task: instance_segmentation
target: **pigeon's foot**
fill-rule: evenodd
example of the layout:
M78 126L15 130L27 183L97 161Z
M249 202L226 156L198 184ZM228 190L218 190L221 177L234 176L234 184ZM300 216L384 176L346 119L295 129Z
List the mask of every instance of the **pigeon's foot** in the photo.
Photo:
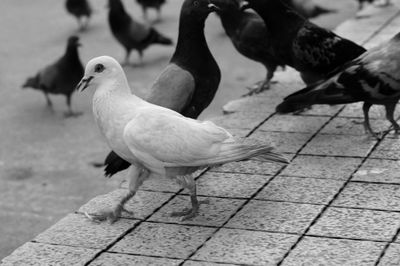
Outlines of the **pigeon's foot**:
M106 209L101 211L97 213L90 214L86 212L84 213L87 218L92 221L98 223L106 221L109 221L111 224L115 222L121 218L121 214L123 210L124 211L132 215L134 213L132 212L127 210L122 206L119 203L115 208L111 209Z
M67 118L73 117L77 117L83 114L83 112L78 112L68 111L64 113L64 117Z
M193 208L185 208L184 210L176 212L172 212L171 215L171 217L182 217L181 220L182 221L183 221L194 218L195 217L198 215L199 207L202 204L209 204L209 200L202 200L204 201L200 201L195 205L191 207Z
M269 90L271 84L278 83L275 81L271 81L263 80L256 83L252 86L246 88L250 91L249 92L241 96L244 97L251 96L257 94L258 94L266 90Z

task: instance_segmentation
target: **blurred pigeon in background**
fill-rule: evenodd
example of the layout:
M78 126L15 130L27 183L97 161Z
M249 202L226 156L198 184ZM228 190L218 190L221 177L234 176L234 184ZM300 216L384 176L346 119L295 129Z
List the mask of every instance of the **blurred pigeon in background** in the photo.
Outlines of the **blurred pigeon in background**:
M217 7L211 4L205 5L205 1L200 2L203 4L195 6L193 3L198 0L186 0L183 4L181 11L179 23L179 34L176 49L169 63L151 87L145 97L145 101L168 108L178 112L187 117L193 118L197 118L201 113L212 101L220 83L221 75L220 70L208 47L204 34L204 25L209 13L216 11ZM131 165L112 151L107 157L104 164L95 164L95 166L101 166L105 165L105 176L111 176L129 167Z
M208 121L200 121L185 117L173 110L149 103L134 95L129 87L124 71L117 61L107 55L93 59L87 64L84 77L77 87L83 90L91 86L95 91L93 98L93 114L100 130L112 150L132 164L129 173L130 181L128 194L115 206L110 210L106 210L96 214L86 214L93 219L101 221L106 219L114 222L119 218L125 204L136 192L143 182L150 176L174 179L183 187L188 189L190 193L192 208L179 212L172 213L173 216L183 216L183 219L189 219L198 215L199 205L196 192L196 184L192 173L205 168L224 164L229 162L246 160L252 158L265 162L271 162L288 163L287 159L281 155L272 151L272 146L259 144L248 144L243 141L238 141L226 130ZM200 1L195 1L201 5Z
M368 111L373 104L384 105L386 110L386 117L391 123L397 135L399 133L400 127L395 120L393 116L396 105L400 97L400 32L389 41L371 49L359 57L341 67L333 76L324 81L317 83L290 95L276 108L277 112L282 113L287 113L302 109L315 104L343 104L363 101L364 123L365 132L379 138L379 134L374 133L370 127Z
M173 41L169 38L162 35L150 26L142 24L132 19L130 15L126 12L121 0L109 0L109 12L108 19L111 31L113 35L117 40L126 50L126 56L123 64L129 64L129 57L132 49L137 50L140 58L140 63L142 64L143 51L151 45L153 44L172 45Z
M155 21L161 21L161 9L162 5L164 5L166 1L164 0L136 0L136 1L142 8L144 20L148 21L147 9L152 8L156 9L157 13L157 20Z
M306 18L314 18L319 16L325 14L336 12L335 10L325 8L318 5L313 1L315 0L284 0L287 4L295 10L301 15Z
M262 92L262 91L270 88L270 82L274 75L274 73L278 66L284 67L285 65L284 61L275 55L271 46L270 38L271 38L270 34L262 18L257 14L240 10L240 0L217 0L213 2L216 3L220 9L216 11L221 20L224 29L227 35L228 35L237 51L248 58L263 64L267 71L265 80L260 81L250 88L250 92L245 95L249 95Z
M66 1L65 5L68 12L76 17L79 27L80 30L84 30L87 28L92 11L92 10L88 1L86 0L66 0ZM86 18L84 22L83 17L87 17Z
M270 42L271 51L281 62L294 68L300 72L301 77L306 84L309 85L319 80L325 79L333 70L347 62L357 57L366 51L364 48L349 40L345 39L326 29L320 27L310 22L280 0L249 0L243 2L242 9L251 8L255 10L263 19L270 34L270 38L266 41Z
M40 90L44 93L49 107L52 108L52 103L48 94L62 94L66 96L66 101L68 108L68 112L64 113L66 117L77 116L81 114L80 112L73 112L71 106L71 97L74 90L84 73L84 69L78 54L78 46L80 46L79 39L77 36L71 36L68 40L65 54L53 64L49 65L42 69L33 77L28 78L23 86L24 88L29 87Z

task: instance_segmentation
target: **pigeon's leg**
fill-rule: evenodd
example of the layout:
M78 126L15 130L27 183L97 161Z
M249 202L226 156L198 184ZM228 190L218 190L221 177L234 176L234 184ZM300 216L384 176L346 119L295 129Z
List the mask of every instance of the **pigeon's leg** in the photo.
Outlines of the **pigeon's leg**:
M139 66L143 66L143 51L142 50L138 50L139 60Z
M394 118L394 113L396 106L397 103L387 103L389 104L385 104L386 113L386 117L391 123L395 131L395 132L396 137L399 133L400 127Z
M185 220L193 218L197 216L198 214L200 204L208 204L208 201L198 201L197 196L197 190L195 181L192 176L191 174L185 176L177 178L179 184L185 188L189 189L192 208L184 209L183 211L170 213L172 214L170 215L174 217L178 216L182 216L182 220Z
M45 98L46 98L47 105L52 111L53 109L53 105L47 92L44 91Z
M125 203L135 195L138 189L149 175L149 171L141 166L132 165L129 171L130 180L128 193L119 201L117 205L116 205L110 209L103 210L98 213L92 214L84 213L91 221L99 222L107 220L113 223L119 219L123 210L129 213L133 213L131 211L127 211L124 207Z
M380 139L380 136L374 132L373 131L370 125L369 118L369 110L372 105L371 103L365 102L364 103L362 109L363 109L364 117L364 121L363 123L366 134L370 135L378 139Z
M146 7L142 6L142 10L143 16L144 21L148 22L148 18L147 9Z
M156 8L157 12L157 18L155 22L160 22L162 20L161 17L161 7L159 6Z
M270 89L270 87L271 81L277 68L277 66L275 65L273 66L267 66L266 78L265 79L254 84L253 86L249 87L248 86L249 91L248 93L243 95L243 97L249 96L260 93L266 90Z
M128 50L127 48L126 53L126 54L124 62L121 63L121 65L125 66L129 65L129 59L131 51L132 50Z
M74 112L72 111L71 102L71 95L67 95L66 97L66 101L68 109L68 111L64 113L64 116L67 117L76 117L82 115L82 112Z

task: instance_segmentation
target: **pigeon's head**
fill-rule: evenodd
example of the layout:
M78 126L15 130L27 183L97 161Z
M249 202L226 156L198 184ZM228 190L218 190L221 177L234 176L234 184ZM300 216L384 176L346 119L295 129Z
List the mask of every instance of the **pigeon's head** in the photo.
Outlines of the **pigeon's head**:
M79 42L79 37L74 35L70 37L69 36L68 42L68 46L71 47L77 47L81 45Z
M263 0L240 0L240 9L243 10L250 9L250 8L254 9L256 8L264 5ZM281 0L273 0L277 2ZM267 1L269 0L265 0Z
M79 83L75 89L82 91L89 87L97 88L100 84L104 84L111 80L118 80L124 77L124 72L120 64L113 58L109 56L102 56L91 59L87 64L85 70L84 76Z
M181 11L181 15L185 15L190 17L192 18L205 19L211 12L215 12L219 10L220 8L212 2L209 0L185 0L182 7Z

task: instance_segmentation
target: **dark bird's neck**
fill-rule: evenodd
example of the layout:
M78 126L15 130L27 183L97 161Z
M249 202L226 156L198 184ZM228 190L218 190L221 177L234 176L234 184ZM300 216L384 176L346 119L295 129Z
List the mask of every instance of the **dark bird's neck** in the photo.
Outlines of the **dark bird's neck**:
M126 11L121 1L119 0L109 0L109 20L112 30L118 30L125 25L129 24L131 20L131 18L127 12Z
M176 49L170 61L177 64L186 69L191 70L198 70L208 65L214 67L219 68L218 67L208 47L205 37L204 32L205 20L201 21L197 19L192 16L186 16L180 19L179 30L179 34Z

